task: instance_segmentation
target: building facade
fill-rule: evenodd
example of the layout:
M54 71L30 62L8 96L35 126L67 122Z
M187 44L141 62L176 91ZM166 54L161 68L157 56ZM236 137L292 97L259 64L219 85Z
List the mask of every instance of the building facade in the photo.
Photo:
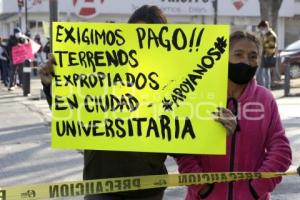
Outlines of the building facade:
M206 24L214 24L215 10L212 3L216 0L58 0L58 12L60 21L82 21L105 22L126 23L132 12L137 8L145 4L151 4L159 6L167 15L169 23L183 23ZM27 0L27 23L25 23L25 7L18 8L18 0L0 0L0 36L7 37L12 33L13 28L21 24L21 28L25 33L27 27L33 37L36 33L42 35L44 41L48 37L49 15L49 0ZM217 20L218 24L230 24L232 31L240 29L254 31L256 31L256 26L260 19L259 4L258 0L218 0L217 11ZM300 0L284 0L279 13L278 28L279 48L283 48L288 44L300 38Z

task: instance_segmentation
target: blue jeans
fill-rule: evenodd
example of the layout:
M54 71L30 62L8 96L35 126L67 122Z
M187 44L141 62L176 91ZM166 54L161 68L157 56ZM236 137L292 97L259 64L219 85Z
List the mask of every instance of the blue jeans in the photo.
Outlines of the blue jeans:
M258 68L256 74L256 79L258 84L265 87L269 89L271 89L271 71L270 69L272 68L266 68L261 66L261 67Z

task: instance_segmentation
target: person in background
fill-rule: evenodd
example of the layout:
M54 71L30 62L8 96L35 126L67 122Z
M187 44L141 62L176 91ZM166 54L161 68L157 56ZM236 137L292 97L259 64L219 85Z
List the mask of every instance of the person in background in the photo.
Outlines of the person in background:
M42 55L43 47L40 36L39 34L36 34L34 38L34 41L40 45L40 49L38 51L35 55L35 57L37 61L37 63L38 65L44 62L43 56Z
M0 44L1 42L0 49L0 79L2 82L3 84L4 82L4 71L1 61L3 58L1 58L3 52L2 45L2 38L0 38Z
M8 46L7 44L8 49L8 53L10 58L11 64L10 63L11 70L10 77L10 81L8 89L10 91L14 90L14 88L16 84L16 72L18 72L19 84L18 84L21 88L22 86L23 67L23 64L13 64L13 58L12 51L13 47L19 45L19 44L23 44L27 42L29 42L28 38L24 35L19 27L15 27L13 31L13 35L11 35L8 41Z
M253 78L258 67L260 55L260 43L257 37L248 32L238 31L231 34L230 38L228 84L228 107L237 117L237 125L234 134L227 135L226 155L196 155L184 156L176 158L180 173L213 172L282 172L286 171L291 163L291 149L280 118L276 101L269 90L263 87L259 86ZM270 200L270 194L281 180L281 177L269 179L259 179L226 183L220 183L189 186L186 200L198 200L202 199L213 200L254 200L252 199L266 200ZM216 112L216 119L223 118L224 114ZM227 123L222 123L226 127Z
M0 38L0 61L1 75L1 79L6 87L8 87L9 83L9 75L10 70L9 63L9 57L6 49L6 45L5 47L2 42L2 38Z
M47 41L44 47L43 46L43 51L46 55L46 59L48 59L50 51L50 38L47 38Z
M85 180L120 177L167 174L167 170L164 163L168 154L160 153L125 152L116 151L84 150L84 160L83 179ZM109 194L89 195L84 198L87 200L162 200L163 198L165 188L157 188L153 189L139 190ZM136 10L129 19L128 23L150 23L163 24L167 23L166 17L160 9L156 6L144 5ZM45 63L45 65L40 71L42 83L47 97L51 98L50 88L51 78L54 72L52 65L54 61L50 55L49 61Z
M24 35L28 38L31 38L31 31L28 29L27 29Z
M258 28L260 32L260 35L262 47L261 62L261 66L257 71L256 77L258 84L265 87L269 89L271 89L271 68L275 68L276 62L275 54L277 49L277 36L275 32L270 27L268 21L263 20L258 24Z

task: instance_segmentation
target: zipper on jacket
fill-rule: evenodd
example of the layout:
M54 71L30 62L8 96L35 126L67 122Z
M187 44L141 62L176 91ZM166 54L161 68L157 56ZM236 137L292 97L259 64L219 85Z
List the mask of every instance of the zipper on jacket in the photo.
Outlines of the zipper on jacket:
M232 137L231 143L230 160L230 172L233 172L234 170L235 153L235 149L236 137L236 131ZM228 198L226 199L230 200L233 200L233 182L229 182L228 185Z
M239 130L240 132L240 128L238 119L237 120L237 125L236 130L235 130L231 140L230 158L230 169L229 167L230 172L233 172L234 170L235 152L236 140L236 134ZM238 101L234 98L228 98L227 103L227 108L229 104L232 100L233 106L233 111L232 111L236 118L237 117L238 117ZM229 181L228 186L227 200L233 200L233 183L235 182L230 182Z

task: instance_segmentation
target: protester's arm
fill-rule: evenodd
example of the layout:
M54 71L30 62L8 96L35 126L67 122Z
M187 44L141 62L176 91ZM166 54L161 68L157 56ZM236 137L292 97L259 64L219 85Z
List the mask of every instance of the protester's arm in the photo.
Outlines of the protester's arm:
M180 173L199 173L204 171L201 167L201 155L198 156L194 155L186 155L182 156L174 154L173 156L178 164L178 168ZM214 120L222 124L227 131L227 136L230 136L235 133L237 126L237 120L233 113L228 109L220 107L216 110L218 111L212 113L214 116ZM192 185L191 188L192 186L191 192L195 192L196 194L194 195L204 198L210 194L213 189L214 185L215 184L205 184L203 185Z
M279 114L277 105L274 99L271 104L271 109L272 113L270 123L269 121L268 134L266 144L266 155L263 162L261 166L258 170L260 172L283 172L287 170L291 163L292 158L291 154L291 150L288 139L285 135L285 131L282 124ZM281 178L273 178L271 179L256 179L250 182L250 185L258 197L263 195L268 192L272 192L277 184L281 181Z
M273 55L275 55L278 47L277 42L278 42L276 33L274 32L273 38L274 42L274 48Z

